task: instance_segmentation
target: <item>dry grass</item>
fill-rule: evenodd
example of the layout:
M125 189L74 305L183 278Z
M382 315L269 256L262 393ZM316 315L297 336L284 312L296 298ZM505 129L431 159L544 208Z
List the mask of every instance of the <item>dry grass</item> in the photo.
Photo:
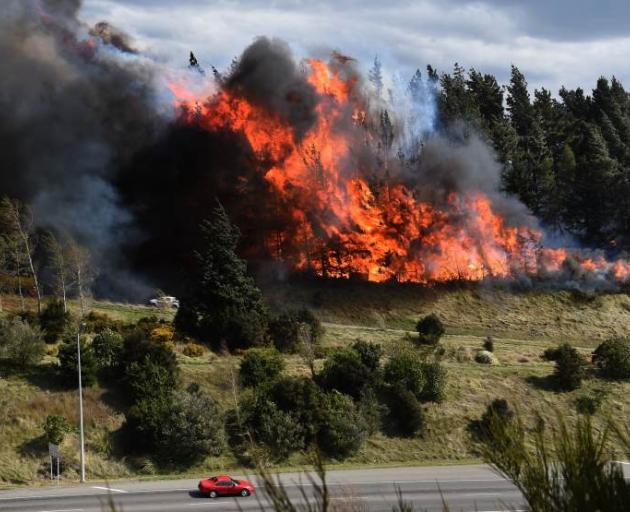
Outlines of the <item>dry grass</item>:
M412 341L414 322L422 315L435 311L445 322L448 334L443 338L444 362L450 374L445 403L426 406L428 427L424 437L412 439L389 438L379 433L372 437L358 454L345 461L343 465L429 464L475 460L467 431L470 421L479 418L491 400L501 397L516 405L526 420L532 421L540 413L549 424L554 424L557 410L569 421L575 417L575 398L595 389L605 392L601 416L627 417L630 412L630 383L614 383L587 378L582 389L568 393L557 393L545 387L545 377L553 371L553 365L539 358L544 349L567 339L587 355L599 340L610 335L630 332L630 299L625 294L605 295L589 300L577 300L568 292L534 292L510 293L506 290L453 290L440 292L412 287L393 288L362 285L352 290L334 285L294 287L287 285L270 293L275 304L320 304L315 310L326 323L325 350L330 351L359 339L382 344L387 357ZM61 414L78 425L76 392L55 389L47 383L44 365L33 375L0 375L0 485L44 481L47 475L45 444L41 438L41 425L47 414ZM114 397L97 388L86 391L88 477L113 479L118 477L155 475L160 471L147 459L126 459L116 455L112 434L120 427L124 418ZM199 358L182 355L182 345L177 348L183 384L196 383L227 407L231 405L232 385L239 363L238 356L220 356L206 350ZM152 308L97 302L93 309L128 322L159 312ZM230 452L218 458L210 458L190 470L190 474L226 470L239 465ZM496 355L501 363L495 366L479 365L471 359L489 333L493 336ZM77 475L77 434L69 434L62 448L68 479ZM294 375L307 373L305 362L298 356L287 357L287 372ZM286 466L299 466L309 463L304 456L297 454L287 461ZM46 358L47 365L55 360L52 354Z

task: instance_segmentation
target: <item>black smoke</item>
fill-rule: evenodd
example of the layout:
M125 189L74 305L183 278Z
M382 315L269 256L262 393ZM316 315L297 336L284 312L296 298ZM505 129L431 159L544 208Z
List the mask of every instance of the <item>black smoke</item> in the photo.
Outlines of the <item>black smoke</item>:
M146 60L121 58L120 50L131 51L131 41L106 23L91 30L76 18L81 4L79 0L3 0L0 21L0 193L21 199L32 204L36 221L41 227L70 232L90 248L103 275L124 271L124 260L117 248L133 233L133 218L113 185L122 166L145 145L154 140L162 125L154 106L154 67Z

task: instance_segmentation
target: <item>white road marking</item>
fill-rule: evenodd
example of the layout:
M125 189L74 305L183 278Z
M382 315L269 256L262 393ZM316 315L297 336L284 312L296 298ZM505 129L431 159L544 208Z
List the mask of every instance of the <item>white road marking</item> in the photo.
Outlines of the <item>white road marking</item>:
M128 491L124 490L107 487L97 486L92 486L92 489L104 490L113 492L124 493L128 493Z
M80 512L84 510L85 509L59 509L57 510L43 510L38 512Z

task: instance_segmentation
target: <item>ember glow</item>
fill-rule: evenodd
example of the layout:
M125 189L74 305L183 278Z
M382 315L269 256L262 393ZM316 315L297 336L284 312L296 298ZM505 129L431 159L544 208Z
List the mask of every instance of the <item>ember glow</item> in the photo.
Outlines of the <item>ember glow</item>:
M316 121L306 132L298 136L290 123L279 114L248 100L226 87L208 98L196 98L181 83L171 88L184 123L195 123L211 132L228 131L241 134L251 148L257 167L271 189L274 200L269 202L269 208L290 211L290 221L266 235L266 250L273 258L288 263L293 269L328 278L358 277L376 282L388 281L429 283L459 279L480 280L490 277L507 278L518 275L534 276L560 274L570 265L577 272L588 272L623 281L630 277L630 264L623 260L610 262L602 257L587 257L576 251L541 247L542 233L533 223L509 224L498 212L488 194L476 189L448 193L438 205L422 199L417 186L411 186L396 170L399 158L375 128L377 117L358 76L333 59L329 64L318 59L304 62L306 79L317 94ZM378 172L374 173L374 162L378 162ZM300 103L299 96L288 100Z

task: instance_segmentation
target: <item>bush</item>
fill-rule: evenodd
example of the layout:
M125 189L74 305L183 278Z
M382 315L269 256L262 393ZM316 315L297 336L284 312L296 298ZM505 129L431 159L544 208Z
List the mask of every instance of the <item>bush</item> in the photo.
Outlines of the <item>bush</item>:
M494 352L494 341L492 337L491 336L487 336L484 341L483 344L483 349L486 351L490 352Z
M380 368L380 360L383 354L383 350L381 346L377 344L363 341L364 340L358 340L350 346L359 356L362 363L372 372L378 372Z
M389 418L395 431L399 434L410 437L413 437L422 433L425 426L424 412L420 403L417 399L415 395L408 390L400 386L395 386L389 390Z
M541 357L545 360L548 361L556 361L558 357L558 348L556 347L548 347L543 353Z
M494 399L487 407L480 420L474 422L473 430L478 440L482 440L487 439L491 432L492 423L498 421L504 424L512 421L515 415L508 403L505 399Z
M78 384L78 368L77 345L76 338L70 337L60 345L58 357L59 359L59 372L62 382L69 387L76 387ZM96 383L98 370L97 361L92 347L87 341L86 337L82 336L80 339L82 382L83 387L90 387Z
M122 362L124 373L124 382L127 392L127 396L132 403L150 397L162 400L177 385L179 373L176 356L172 349L172 344L163 342L148 338L145 330L137 329L125 336L123 343Z
M483 350L475 352L475 361L480 364L485 364L494 365L499 364L499 362L495 355L491 352Z
M185 356L192 357L200 357L204 355L204 347L198 343L188 342L184 347L182 352Z
M600 344L593 353L592 360L595 366L604 377L611 379L630 379L630 340L627 338L611 338Z
M363 362L359 353L351 348L346 348L336 352L324 362L324 367L319 377L323 386L329 390L336 390L340 392L351 396L357 400L364 388L373 384L377 376L374 371L367 367Z
M32 327L27 323L16 317L9 323L2 326L0 333L0 356L6 359L13 365L18 368L23 369L35 365L40 362L44 355L46 347L42 337L42 331L37 327Z
M63 442L66 433L71 432L71 427L65 418L66 417L55 415L48 415L46 418L43 428L47 442L52 444L59 445Z
M436 345L445 332L444 326L438 317L434 314L431 314L419 320L416 326L416 329L418 333L418 339L421 344Z
M258 394L250 399L243 402L240 408L240 425L234 423L230 428L232 447L239 454L247 450L248 439L244 432L249 432L255 441L263 446L275 461L281 461L287 458L291 453L304 447L304 429L291 413L281 410L275 403L264 396Z
M320 388L310 379L302 377L285 377L277 381L273 386L269 392L269 397L281 410L292 414L301 426L303 430L303 436L306 444L310 444L315 438L324 396Z
M45 307L39 316L39 323L45 334L44 338L47 343L55 343L64 335L69 328L72 320L70 313L64 310L64 306L62 301L53 300Z
M245 387L257 387L267 385L274 382L279 376L284 368L284 362L280 354L274 349L249 349L246 353L241 362L240 367L240 382Z
M384 377L385 383L392 387L396 387L408 390L417 398L421 398L426 381L423 371L423 362L418 355L410 351L404 351L390 358L384 368Z
M554 377L560 389L567 390L573 390L579 388L584 374L584 360L577 350L566 342L558 347L555 357L555 370Z
M124 330L124 326L122 322L118 320L115 320L108 315L92 311L91 311L84 317L83 322L85 325L85 332L98 334L106 330L110 330L115 332L120 333Z
M171 343L161 341L157 339L149 338L149 334L143 329L135 329L124 337L123 344L122 360L125 367L135 362L142 362L147 359L149 359L156 364L165 368L170 373L174 375L178 374L177 360Z
M224 446L224 437L223 420L216 402L209 397L197 391L177 391L172 394L169 406L165 411L160 423L157 438L157 448L160 458L165 461L172 462L189 466L209 455L219 456Z
M98 368L100 374L107 378L113 377L117 372L120 367L123 349L123 339L120 334L109 329L104 329L93 338L92 345Z
M297 310L285 311L269 322L269 333L275 346L279 351L289 353L297 353L305 335L310 336L310 343L318 344L324 331L320 322L309 309L304 308Z
M374 434L380 431L383 423L383 419L387 414L389 409L379 401L379 399L375 391L371 388L367 388L362 393L358 405L359 411L366 423L370 435Z
M367 438L368 426L356 407L351 397L337 392L333 392L325 395L319 423L320 426L317 435L318 444L322 451L328 455L339 459L347 457L357 452Z
M439 362L434 362L432 363L424 363L422 366L422 370L425 382L419 399L422 401L426 401L439 403L443 401L445 397L445 391L447 379L447 371Z

